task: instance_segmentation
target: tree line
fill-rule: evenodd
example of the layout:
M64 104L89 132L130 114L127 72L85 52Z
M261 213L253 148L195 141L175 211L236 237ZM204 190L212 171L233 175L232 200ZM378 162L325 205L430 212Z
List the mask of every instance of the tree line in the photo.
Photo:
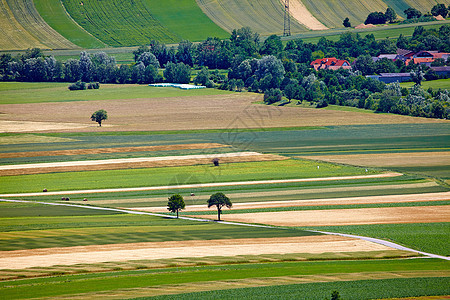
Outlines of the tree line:
M190 83L192 67L199 70L194 79L194 83L226 90L240 91L245 90L262 93L267 104L277 103L283 105L296 98L298 104L305 100L318 107L323 107L330 104L354 106L369 109L385 111L384 105L380 108L381 95L389 88L383 83L364 76L365 75L388 72L418 72L418 65L406 65L400 60L395 61L384 59L374 62L372 57L381 54L394 54L398 48L414 50L437 50L450 53L450 25L444 25L437 29L426 29L421 26L416 27L411 38L400 35L397 40L386 38L377 41L373 34L361 35L349 32L343 33L336 42L323 37L316 43L306 43L301 39L289 40L284 46L279 36L273 35L262 41L259 35L248 28L234 29L229 39L208 38L197 44L185 40L175 47L171 47L156 41L140 47L133 52L134 60L132 64L118 65L113 57L103 52L93 53L81 52L78 59L69 59L63 63L50 56L44 56L40 49L31 49L14 57L9 54L0 55L0 81L43 81L68 82L133 83L144 84L160 82ZM390 105L388 111L399 113L431 117L447 117L449 113L449 105L445 91L434 91L418 92L418 86L415 91L402 90L402 95L396 101L410 95L423 97L423 101L403 101L402 105L409 109L394 109ZM311 60L333 57L353 62L354 70L321 70L317 71L310 67ZM435 79L439 77L425 67L419 71L428 79ZM430 105L435 102L439 102L443 109L443 113L434 113ZM449 61L437 60L436 65L449 65ZM218 69L227 69L227 76L222 73ZM287 102L280 101L285 97ZM414 105L422 108L417 110Z

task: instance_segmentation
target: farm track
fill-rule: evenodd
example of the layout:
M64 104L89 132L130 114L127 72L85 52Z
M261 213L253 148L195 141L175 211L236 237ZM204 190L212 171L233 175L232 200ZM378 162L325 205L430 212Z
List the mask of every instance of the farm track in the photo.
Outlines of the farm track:
M94 193L119 192L145 191L156 190L191 188L208 187L227 186L252 185L282 183L304 182L327 181L357 179L366 179L395 177L402 176L402 174L390 172L391 173L386 173L371 175L349 176L334 177L312 178L291 179L275 180L242 181L234 182L205 183L197 184L191 184L168 186L139 187L135 188L102 189L88 190L57 191L53 192L24 193L8 194L0 194L0 197L19 197L36 196L59 195L88 194Z

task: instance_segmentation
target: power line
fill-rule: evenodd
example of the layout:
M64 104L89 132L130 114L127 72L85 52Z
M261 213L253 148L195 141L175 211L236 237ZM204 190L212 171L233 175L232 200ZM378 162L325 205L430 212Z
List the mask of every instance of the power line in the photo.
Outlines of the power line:
M284 16L284 27L283 36L289 36L291 35L290 28L290 17L289 4L289 0L285 0L284 3L285 1L284 7L285 5Z

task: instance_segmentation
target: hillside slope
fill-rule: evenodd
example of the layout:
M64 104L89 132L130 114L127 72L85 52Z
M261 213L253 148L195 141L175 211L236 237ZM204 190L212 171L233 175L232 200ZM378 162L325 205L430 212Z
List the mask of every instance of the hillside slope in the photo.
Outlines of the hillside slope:
M52 49L67 49L76 48L77 46L65 38L47 24L37 11L32 0L6 0L6 1L12 12L15 18L24 28L28 32L48 47Z
M225 32L208 19L196 5L194 0L165 1L163 6L160 1L150 0L118 1L101 1L97 0L80 2L79 0L61 0L64 6L75 21L98 39L111 46L131 46L147 44L153 39L166 43L174 43L188 38L193 41L202 40L211 35L218 35L225 38Z
M199 6L214 22L224 29L230 32L234 29L238 29L244 27L249 27L254 31L262 35L282 34L284 27L284 7L281 0L276 0L196 0ZM291 33L297 33L304 32L308 30L305 26L298 23L295 18L291 18Z

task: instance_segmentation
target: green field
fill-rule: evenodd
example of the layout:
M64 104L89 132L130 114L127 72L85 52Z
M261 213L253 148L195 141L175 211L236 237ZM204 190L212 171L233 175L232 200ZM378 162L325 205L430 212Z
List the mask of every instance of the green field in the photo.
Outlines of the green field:
M83 48L102 48L106 46L106 44L97 39L83 29L67 14L60 0L33 0L34 4L41 17L45 20L45 22L60 34L76 45Z
M55 173L31 175L3 176L0 185L0 190L4 193L40 192L44 187L51 191L113 188L140 187L145 186L164 186L171 182L178 176L182 174L193 174L184 184L190 184L214 182L223 182L301 178L309 178L373 174L378 172L374 171L367 172L362 168L343 166L300 160L286 160L282 161L276 161L241 163L229 163L220 168L215 168L211 165L200 165L196 166L117 170ZM320 165L320 170L316 167Z
M163 296L148 298L144 297L135 299L191 299L208 298L213 299L217 298L224 299L252 299L256 298L261 299L302 299L306 300L313 299L329 299L334 291L338 291L340 296L344 299L352 299L356 300L377 298L381 299L403 297L411 297L428 294L439 295L448 295L448 289L444 286L448 285L449 277L445 278L420 278L398 279L372 280L351 281L320 283L310 283L295 285L284 285L265 287L245 288L193 293L171 296Z
M438 79L440 80L426 81L422 82L422 87L426 90L430 88L431 88L434 90L445 89L450 90L450 79ZM415 84L412 82L403 82L405 83L401 83L402 88L403 87L410 88Z
M450 255L450 252L448 246L448 238L450 234L450 223L413 223L411 224L384 224L362 225L336 226L327 226L308 228L323 231L336 232L366 236L392 241L396 243L422 251L446 256Z
M233 280L237 284L253 278L269 284L278 278L282 279L288 276L304 276L312 278L319 278L326 274L330 276L342 274L347 274L351 277L353 273L365 272L369 274L387 272L393 278L408 272L416 273L416 278L387 280L372 280L368 282L376 287L389 285L390 289L382 288L378 295L393 297L407 295L421 295L425 293L440 295L448 293L448 277L435 278L420 276L422 272L448 271L449 263L430 259L410 260L351 261L325 262L294 262L216 266L192 267L165 269L111 272L94 274L61 276L45 278L27 279L16 281L8 281L0 283L0 293L9 299L24 299L32 297L53 297L72 294L97 295L103 291L110 291L116 295L130 297L152 292L148 290L140 290L140 288L152 288L153 292L169 288L169 285L181 285L177 293L183 293L183 289L203 283L208 284L207 290L223 289L228 287L220 286L220 282L229 281L228 289L240 287L232 284ZM202 296L217 298L229 298L226 294L231 293L240 298L258 294L263 297L268 288L259 287L248 290L233 289L229 291L209 292L205 294L186 295L191 299L197 295L197 299ZM272 287L275 298L287 298L301 294L303 285L293 285L288 287L287 291L283 291L284 286ZM352 281L343 286L350 289L348 295L354 299L365 299L367 288L360 288L358 292L354 290L354 285L364 286L364 282ZM324 296L329 296L332 290L322 289L328 285L334 288L340 286L342 282L324 284L317 283L311 286L306 285L305 288L316 292L321 289ZM418 285L422 288L411 288L412 285ZM370 295L374 295L375 288ZM356 298L359 294L361 298Z
M0 100L0 104L40 103L49 102L81 101L100 100L144 98L176 97L187 96L225 95L231 92L214 89L198 89L189 91L173 88L168 88L150 87L146 85L125 85L117 89L117 85L106 84L102 84L98 90L93 90L71 91L68 89L69 83L17 83L0 82L0 90L2 93L2 97ZM30 97L30 93L33 93L33 97Z
M221 29L205 16L193 0L189 0L165 2L162 6L159 2L150 0L124 1L119 4L108 1L89 1L80 6L79 1L69 0L63 0L64 6L75 21L94 36L110 46L132 46L148 44L152 40L157 40L164 43L172 43L187 39L194 41L198 41L210 36L226 37L227 33Z

